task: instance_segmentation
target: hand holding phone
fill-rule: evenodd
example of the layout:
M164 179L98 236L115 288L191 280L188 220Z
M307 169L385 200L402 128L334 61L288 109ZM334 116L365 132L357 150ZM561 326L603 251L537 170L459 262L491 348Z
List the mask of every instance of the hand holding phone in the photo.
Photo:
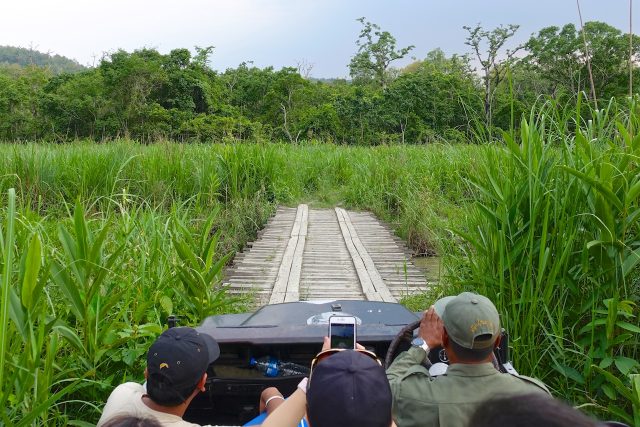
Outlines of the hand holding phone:
M356 318L352 316L333 316L329 318L329 335L331 348L352 349L356 349Z

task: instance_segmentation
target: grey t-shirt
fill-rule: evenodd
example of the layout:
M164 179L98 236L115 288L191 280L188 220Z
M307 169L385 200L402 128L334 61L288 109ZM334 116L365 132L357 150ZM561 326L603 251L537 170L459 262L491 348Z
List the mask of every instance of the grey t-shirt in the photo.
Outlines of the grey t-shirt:
M134 382L127 382L116 387L109 397L105 406L101 417L96 426L100 427L106 422L116 417L125 416L132 416L148 418L153 418L164 426L179 427L200 427L200 425L188 422L178 416L153 410L146 405L142 400L145 390L142 385ZM235 426L217 426L220 427L237 427ZM208 425L204 427L214 427Z

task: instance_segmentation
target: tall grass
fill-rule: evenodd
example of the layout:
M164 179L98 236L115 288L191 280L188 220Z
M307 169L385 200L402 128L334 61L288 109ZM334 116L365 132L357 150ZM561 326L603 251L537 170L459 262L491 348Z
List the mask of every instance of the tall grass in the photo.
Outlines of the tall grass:
M112 387L126 378L141 378L143 366L141 361L151 340L161 332L168 315L179 314L182 324L196 325L208 315L241 309L246 302L228 296L219 286L219 277L226 257L218 240L219 233L212 234L213 219L205 217L190 218L184 207L176 206L167 212L119 207L119 213L87 212L83 203L77 202L70 215L53 221L39 218L27 209L16 207L14 191L9 191L8 208L2 211L7 224L2 229L2 328L3 381L0 386L1 423L7 425L63 425L74 420L95 421L99 408ZM184 277L199 277L197 284L190 282ZM223 212L215 218L227 216L232 212Z
M631 136L638 127L638 106L634 101L627 109L611 104L604 110L590 112L590 119L582 122L583 115L558 114L557 104L541 104L522 125L517 139L505 134L503 148L487 151L478 174L471 181L481 196L469 218L469 226L459 232L466 242L463 246L468 260L468 270L460 269L458 285L480 291L496 301L507 329L515 338L512 342L516 363L521 370L544 379L559 395L587 406L593 411L638 425L640 419L634 418L632 408L640 408L640 401L632 388L630 376L640 370L638 361L640 327L637 304L640 299L638 264L640 260L639 219L640 176L637 171L640 157L640 138Z
M637 170L640 146L637 104L622 106L611 103L601 111L590 111L579 96L576 111L551 103L539 103L517 133L506 133L498 143L490 132L476 134L491 139L480 145L345 147L308 143L300 145L139 145L125 140L102 146L83 142L67 145L0 145L0 198L15 186L16 209L8 209L9 199L3 199L3 218L14 218L16 242L9 244L8 219L4 223L2 246L22 256L7 263L7 249L3 249L3 283L20 296L26 283L26 300L35 316L30 324L26 314L12 316L4 336L6 366L26 377L2 381L2 393L12 410L4 418L18 419L27 412L38 423L65 423L78 412L84 420L96 420L97 409L115 383L142 374L142 356L169 313L180 313L185 324L197 324L209 313L234 310L234 302L219 285L220 269L227 259L261 228L277 204L311 203L315 206L341 206L369 210L391 223L418 253L443 255L447 294L462 289L475 289L496 301L512 339L516 367L523 373L541 377L562 397L601 415L638 423L638 322L640 239L638 235L640 185ZM39 330L31 348L40 350L23 352L27 330ZM57 404L33 412L46 399ZM39 271L35 272L38 244L41 257ZM33 366L41 366L44 374L35 376ZM23 359L40 351L42 359ZM55 363L46 362L59 353Z
M447 215L454 218L469 194L460 177L472 170L477 147L383 147L372 149L313 145L294 147L282 145L193 145L161 144L147 147L123 140L106 146L83 143L59 146L34 144L0 146L0 175L2 270L2 337L3 379L0 383L0 407L9 408L0 413L4 424L62 425L96 420L101 406L113 386L129 378L141 380L145 351L170 314L178 314L182 324L197 325L206 315L243 309L249 302L231 298L220 285L220 272L229 257L261 228L277 204L310 201L319 206L340 204L374 211L392 222L423 252L439 251L443 241L438 232Z

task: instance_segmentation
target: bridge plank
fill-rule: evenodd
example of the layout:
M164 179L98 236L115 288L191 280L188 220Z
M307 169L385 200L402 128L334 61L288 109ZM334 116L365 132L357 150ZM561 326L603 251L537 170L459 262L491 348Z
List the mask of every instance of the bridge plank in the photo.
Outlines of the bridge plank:
M258 239L236 255L232 265L226 269L224 283L232 294L249 294L255 297L257 305L301 300L336 299L366 299L382 301L394 301L406 295L424 290L429 285L423 272L411 264L410 252L402 240L395 236L387 225L380 222L369 212L354 212L341 209L310 209L304 204L296 208L278 207L276 214L258 234Z

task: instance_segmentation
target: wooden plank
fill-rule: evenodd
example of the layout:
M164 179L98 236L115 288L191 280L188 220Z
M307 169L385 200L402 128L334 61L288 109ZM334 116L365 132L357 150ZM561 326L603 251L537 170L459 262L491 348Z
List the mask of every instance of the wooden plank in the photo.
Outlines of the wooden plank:
M299 289L301 273L303 254L306 243L306 239L308 227L308 206L305 204L300 206L302 206L303 210L296 247L287 286L284 302L292 302L300 300L299 293Z
M396 236L388 225L380 222L370 212L349 212L352 223L362 242L392 295L397 298L428 289L431 283L427 281L424 271L417 268L411 261L411 252L403 241Z
M388 302L398 302L391 294L378 271L368 252L362 243L350 219L348 212L340 208L336 208L336 214L342 217L343 221L343 235L345 239L350 238L357 253L352 252L352 256L360 258L365 270L359 272L359 278L361 274L368 276L368 280L373 288L372 293L376 295L376 300Z
M298 301L299 295L300 266L306 238L308 217L308 205L302 204L297 207L296 217L290 235L289 241L285 250L274 285L269 304L281 303L287 301Z
M342 232L343 238L350 253L364 293L368 300L379 301L391 301L395 302L395 298L393 298L387 290L387 294L378 290L373 282L371 272L367 267L367 263L373 264L366 251L361 251L358 247L357 243L358 239L357 234L351 225L347 212L343 209L339 208L335 208L335 212Z
M335 209L308 209L304 204L294 208L278 208L275 216L269 219L267 226L258 233L259 238L245 247L243 252L237 254L232 265L225 269L225 282L232 293L246 293L254 295L258 304L292 301L303 299L363 299L382 300L401 297L428 287L431 283L426 280L423 272L411 264L409 252L401 239L397 238L386 224L379 222L371 213L339 211Z

